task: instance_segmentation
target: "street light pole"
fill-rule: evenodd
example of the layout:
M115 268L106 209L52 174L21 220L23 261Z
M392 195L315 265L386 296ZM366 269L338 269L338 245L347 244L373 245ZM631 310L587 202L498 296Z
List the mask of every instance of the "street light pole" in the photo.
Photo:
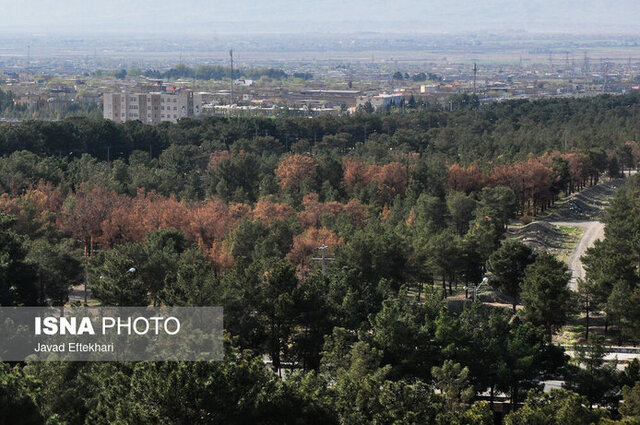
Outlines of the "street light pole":
M482 284L486 284L487 283L489 279L486 277L484 277L482 281L479 285L474 288L474 301L478 300L477 299L478 291Z
M477 301L478 291L483 284L487 284L489 279L487 278L489 277L484 277L481 283L477 285L473 285L468 287L465 286L464 288L465 290L470 289L473 291L473 300L475 303L476 299Z

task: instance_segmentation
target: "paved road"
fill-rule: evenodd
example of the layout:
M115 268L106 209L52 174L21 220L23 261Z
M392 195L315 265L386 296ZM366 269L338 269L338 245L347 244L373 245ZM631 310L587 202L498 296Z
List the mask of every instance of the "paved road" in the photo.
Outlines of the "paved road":
M600 240L604 238L604 224L598 221L565 221L561 222L551 222L549 223L558 226L582 227L583 231L582 235L568 260L568 265L572 275L569 285L570 289L577 290L577 278L585 278L585 271L582 263L581 258L586 252L587 248L592 247L596 240Z

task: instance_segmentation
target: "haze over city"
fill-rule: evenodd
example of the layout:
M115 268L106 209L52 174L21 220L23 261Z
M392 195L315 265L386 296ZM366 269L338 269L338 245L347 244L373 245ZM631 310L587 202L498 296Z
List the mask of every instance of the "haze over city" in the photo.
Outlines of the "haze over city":
M403 33L430 33L484 31L519 31L565 33L631 33L639 30L640 1L622 0L613 3L603 0L576 0L560 1L538 0L486 0L482 1L408 0L389 1L379 0L329 0L320 2L283 0L265 1L244 0L232 1L218 1L195 0L177 3L169 0L116 0L105 2L94 0L69 0L62 2L51 0L32 0L17 2L3 1L0 19L0 32L74 33L117 32L137 32L198 34L249 33L321 33L348 32Z

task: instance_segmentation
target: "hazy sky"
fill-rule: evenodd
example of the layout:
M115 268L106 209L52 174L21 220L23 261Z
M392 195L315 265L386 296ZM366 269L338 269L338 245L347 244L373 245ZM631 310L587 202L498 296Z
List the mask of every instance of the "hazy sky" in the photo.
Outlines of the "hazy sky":
M0 0L0 32L95 32L110 31L125 32L246 33L363 32L450 32L523 30L533 32L605 32L640 33L640 0L321 0L47 0Z

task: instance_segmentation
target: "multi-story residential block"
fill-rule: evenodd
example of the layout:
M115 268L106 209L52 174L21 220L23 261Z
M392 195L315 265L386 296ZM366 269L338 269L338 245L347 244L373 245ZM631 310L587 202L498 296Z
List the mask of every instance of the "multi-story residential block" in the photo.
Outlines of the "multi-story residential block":
M151 124L157 124L161 122L177 122L178 119L188 117L196 117L201 114L202 106L202 95L191 91L182 91L175 93L163 93L159 92L141 93L110 93L104 94L104 118L119 122L123 122L131 120L139 120L144 123Z

